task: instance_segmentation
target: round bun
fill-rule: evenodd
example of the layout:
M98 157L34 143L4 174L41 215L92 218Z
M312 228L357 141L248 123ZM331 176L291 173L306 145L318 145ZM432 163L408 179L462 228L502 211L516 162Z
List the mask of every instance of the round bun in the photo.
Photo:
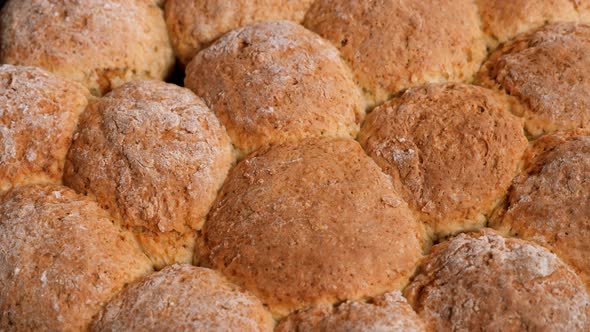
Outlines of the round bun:
M552 25L521 35L494 52L483 66L478 78L481 84L489 87L506 91L510 95L515 97L522 105L518 111L526 120L526 130L534 137L554 131L580 128L590 126L590 69L590 24L561 23Z
M273 323L271 315L257 298L242 291L216 272L208 269L185 265L173 265L150 275L126 288L108 303L92 325L91 331L253 331L272 331Z
M9 0L2 10L0 20L0 59L1 63L36 66L83 84L95 95L101 95L127 81L143 79L165 79L174 63L174 56L166 28L162 10L151 0L18 0Z
M420 224L415 221L403 200L396 194L390 180L364 152L358 143L350 139L331 139L321 138L289 143L261 149L238 164L230 173L202 231L202 245L199 249L200 262L219 270L234 281L252 291L278 316L309 305L329 304L348 299L353 300L404 287L422 255L424 234Z
M398 291L394 291L375 298L368 302L358 301L349 301L335 307L331 305L323 305L301 311L291 315L279 322L275 330L277 332L289 332L296 331L300 332L323 331L343 332L354 331L392 331L415 332L424 332L428 330L425 325Z
M518 239L506 239L489 229L478 233L462 234L449 241L434 247L432 252L423 262L415 279L406 289L406 295L420 316L437 331L588 331L590 327L590 299L579 277L556 256L543 248Z
M167 0L165 8L166 22L176 52L182 63L188 64L199 51L227 32L258 21L273 20L289 20L301 22L313 0L179 0Z
M500 43L504 43L519 34L530 30L538 28L550 22L569 21L576 21L579 17L575 3L580 1L562 0L498 0L494 1L486 0L477 0L482 22L482 27L489 40L490 47L495 47Z
M351 66L358 82L365 90L369 104L381 103L400 90L428 82L459 81L469 81L478 69L486 54L485 42L480 27L475 2L468 0L412 0L408 1L386 0L381 1L359 0L319 0L314 2L305 19L305 26L334 43Z
M492 226L513 235L538 242L549 247L579 272L586 283L590 287L590 248L588 241L590 234L590 131L576 131L545 136L535 142L526 155L526 170L515 179L507 200L507 206L492 220Z
M485 225L487 217L502 199L518 169L520 159L528 144L524 133L522 120L511 114L509 102L499 94L483 88L457 83L447 83L411 88L398 97L378 107L368 116L358 138L370 156L394 179L394 185L423 221L429 224L437 235L448 235Z
M97 204L67 188L55 185L27 185L12 189L0 197L0 331L26 331L45 330L50 331L85 330L105 302L126 284L151 271L151 262L141 252L131 234L121 231Z
M355 86L352 76L335 48L318 36L295 23L287 21L266 21L232 31L198 54L187 68L186 86L204 99L225 125L234 144L243 152L248 153L266 144L319 136L340 137L355 137L364 116L364 107L360 90Z
M6 65L1 65L0 73L0 191L7 190L17 185L40 183L60 183L65 159L79 115L87 105L87 89L77 84L57 77L37 68Z
M137 236L147 254L158 267L174 262L191 262L194 247L195 231L200 228L209 209L233 162L233 153L229 138L215 116L200 99L187 89L156 81L129 82L104 97L90 104L86 112L82 114L78 130L67 157L64 174L64 183L82 193L91 195L122 224L132 230Z

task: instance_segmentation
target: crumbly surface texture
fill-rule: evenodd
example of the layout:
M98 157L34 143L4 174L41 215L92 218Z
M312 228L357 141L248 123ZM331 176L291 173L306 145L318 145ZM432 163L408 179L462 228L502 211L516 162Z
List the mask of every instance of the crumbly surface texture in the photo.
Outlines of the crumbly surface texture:
M0 62L40 67L84 85L95 95L101 95L128 81L146 79L165 79L174 63L174 56L167 32L162 9L150 0L8 0L0 15Z
M78 331L86 329L103 304L126 284L150 272L152 265L130 233L122 231L96 203L77 194L71 189L56 185L25 185L8 191L0 197L0 330L11 331L31 331L36 330L59 331Z
M1 65L0 70L0 191L7 190L16 185L36 183L60 183L66 155L80 114L87 105L87 90L81 86L48 73L38 68L7 65Z
M479 83L489 87L502 90L519 100L522 105L518 113L525 118L527 132L534 137L559 130L582 128L590 126L590 75L588 71L590 64L590 24L558 23L541 28L519 36L493 53L483 66L478 76Z
M434 247L432 252L422 263L418 274L405 291L406 296L421 317L437 331L588 331L590 327L590 299L580 278L554 254L541 247L519 239L505 238L487 228L481 232L460 235L451 240Z
M270 314L256 297L244 292L213 270L186 265L172 265L128 286L108 303L92 325L91 331L236 331L253 332L273 330L273 321Z
M359 136L359 140L369 154L394 181L394 185L423 221L430 225L435 234L443 236L483 226L492 211L502 199L519 170L520 159L528 145L523 128L523 121L511 114L509 101L499 94L487 89L458 83L428 85L410 89L400 96L380 106L369 114Z
M369 104L378 104L384 102L391 95L403 89L428 82L469 81L487 55L484 37L480 26L476 4L471 0L411 0L407 1L391 0L374 1L364 0L319 0L314 2L304 21L305 26L327 39L339 48L344 58L351 66L359 84L365 91Z
M421 332L427 331L426 326L403 297L399 291L393 291L377 297L369 301L348 301L337 306L323 305L299 311L280 321L275 330L277 332L320 332L324 331L343 332L373 332L388 331Z
M80 117L80 124L65 164L64 183L79 192L91 195L123 225L135 232L147 253L158 267L176 261L191 262L195 233L201 226L207 213L233 162L233 151L227 134L215 116L202 101L189 90L167 83L152 81L127 83L104 97L90 104L86 112Z
M264 145L321 136L336 137L355 137L364 116L364 108L361 91L355 85L351 73L339 56L337 49L300 25L287 21L268 21L251 25L228 33L208 48L198 54L187 68L186 86L204 99L225 125L235 146L246 154Z
M590 235L590 131L581 131L563 132L546 136L538 140L527 153L525 160L527 164L525 171L515 179L507 200L506 207L500 211L492 221L492 226L510 234L548 246L578 271L588 286L590 285Z
M238 164L230 173L203 229L202 242L197 253L200 262L221 271L232 280L252 291L278 316L306 306L374 296L404 286L413 272L425 244L423 230L420 224L415 221L405 203L395 192L390 180L370 158L366 156L358 143L349 139L324 139L307 140L261 149Z
M300 23L313 0L168 0L165 7L166 21L175 51L182 63L188 64L198 52L229 31L260 21L271 20L290 20Z

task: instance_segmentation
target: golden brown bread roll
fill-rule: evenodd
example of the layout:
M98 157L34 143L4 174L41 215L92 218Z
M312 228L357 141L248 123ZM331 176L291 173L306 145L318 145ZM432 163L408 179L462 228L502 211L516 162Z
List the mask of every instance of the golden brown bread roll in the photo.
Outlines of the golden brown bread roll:
M409 89L400 96L378 107L368 116L359 136L360 141L370 155L394 181L394 185L421 219L430 225L436 236L453 234L485 225L487 218L506 193L513 177L517 175L520 159L528 144L524 133L522 120L511 114L509 102L499 94L483 88L457 83L449 83L423 86Z
M0 330L7 331L76 331L85 330L105 302L125 285L152 270L151 262L141 251L133 236L114 225L107 213L94 202L77 194L71 189L56 185L25 185L8 191L0 197Z
M306 27L326 38L339 48L343 56L350 64L358 82L365 90L366 97L370 104L378 104L385 101L392 95L403 89L429 82L460 81L470 81L486 55L485 42L480 28L476 4L469 0L412 0L408 1L388 0L377 1L365 0L319 0L314 2L307 15L304 23Z
M521 35L504 45L490 56L478 75L478 80L482 85L504 91L519 100L522 105L514 111L525 118L526 129L531 136L537 137L544 133L586 127L590 126L590 74L587 70L590 66L590 25L571 23L557 23Z
M273 330L273 322L270 314L256 297L244 292L213 270L186 265L172 265L131 284L110 301L104 308L91 327L90 331L237 331L252 332Z
M135 233L147 254L154 262L158 268L173 262L190 262L194 251L195 231L199 229L233 161L233 152L227 134L215 116L198 97L188 90L174 85L156 81L128 82L90 105L80 119L80 123L66 161L63 183L82 193L91 195L123 225Z
M168 0L165 7L166 21L175 50L182 63L188 64L197 53L219 37L230 31L258 21L271 20L290 20L298 22L302 21L306 12L313 0Z
M174 63L174 56L167 32L162 10L150 0L8 0L2 11L0 19L0 62L40 67L84 85L95 95L101 95L128 81L146 79L165 79Z
M222 272L231 280L245 287L261 298L277 317L309 305L326 304L372 296L403 287L413 272L425 244L422 227L413 217L406 204L395 192L390 180L353 140L320 138L287 143L259 150L242 161L231 171L202 230L202 242L197 253L197 261Z
M337 332L370 332L389 331L412 332L422 332L427 331L426 326L403 297L399 291L394 291L379 296L367 302L359 301L348 301L337 306L325 305L302 310L281 320L275 329L275 332L320 332L324 331Z
M0 191L9 189L16 185L39 183L60 183L65 159L80 113L86 108L88 91L80 85L50 74L38 68L7 65L1 65L0 70Z
M590 299L579 277L555 255L543 248L525 241L511 238L504 238L489 229L480 232L460 235L451 240L435 246L432 252L422 263L418 274L405 291L409 301L421 317L437 331L590 331Z
M590 285L590 138L590 130L563 132L545 136L536 141L526 154L526 170L514 180L506 205L492 220L492 226L510 234L548 246L579 272L586 284Z
M339 137L355 137L364 116L361 92L355 85L352 76L335 48L321 38L297 24L286 21L266 21L232 31L198 54L187 68L186 86L204 99L225 125L234 144L244 153L249 153L263 145L320 136Z

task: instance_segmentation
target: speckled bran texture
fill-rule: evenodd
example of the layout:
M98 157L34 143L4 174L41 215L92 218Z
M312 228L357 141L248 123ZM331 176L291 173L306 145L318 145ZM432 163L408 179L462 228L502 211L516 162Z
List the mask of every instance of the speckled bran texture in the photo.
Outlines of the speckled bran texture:
M171 38L177 55L182 63L188 64L199 51L224 34L230 31L259 21L272 20L289 20L301 22L313 0L168 0L165 7L166 21Z
M590 331L590 299L580 278L555 255L543 248L518 239L507 239L487 229L481 232L460 235L451 240L434 247L432 252L421 264L420 271L411 284L405 289L405 294L420 316L437 331L574 331Z
M76 194L73 190L57 185L25 185L8 191L0 197L0 331L76 331L85 330L105 302L126 284L152 271L152 264L141 251L133 236L114 225L108 214L92 201Z
M366 156L358 143L350 139L321 139L306 139L298 143L287 143L259 150L242 161L231 171L203 229L203 234L197 255L199 262L223 272L227 277L258 295L277 317L308 305L327 304L348 299L353 300L375 295L403 287L413 273L425 245L423 228L413 218L405 203L395 192L390 180L370 158Z
M427 332L426 326L403 297L399 291L393 291L377 297L369 301L348 301L337 306L325 305L303 310L293 314L279 322L274 332L321 332L325 331L336 332L383 332L388 331L411 332Z
M546 136L536 141L526 155L526 170L515 179L507 201L506 207L500 211L492 221L492 226L510 234L548 246L579 272L588 287L590 284L590 135L590 131L579 131L564 132Z
M561 130L589 127L590 123L590 65L590 24L560 23L547 26L519 36L493 53L483 66L478 76L479 83L485 86L502 90L515 97L523 104L518 113L526 119L526 129L533 138L543 134Z
M370 105L382 103L392 95L403 89L429 82L460 81L470 81L486 56L485 40L481 30L476 6L473 0L378 0L319 0L314 2L304 21L305 26L334 43L351 66L359 84L365 89L367 100Z
M523 120L510 113L510 103L501 95L485 88L458 83L428 85L409 89L402 95L380 106L369 114L359 136L359 140L369 154L393 180L394 185L421 219L429 225L436 236L443 236L484 226L492 211L502 199L519 170L520 159L528 145L523 128Z
M271 315L257 298L244 292L213 270L186 265L173 265L166 268L130 285L107 304L95 321L90 331L209 331L239 331L250 332L265 331L270 332L274 329Z
M3 8L0 19L0 59L1 63L36 66L83 84L95 95L101 95L128 81L144 79L164 79L172 68L175 59L167 32L162 10L150 0L10 0Z
M158 267L175 262L191 262L194 248L195 231L200 228L209 209L233 162L233 150L225 130L204 103L189 90L167 83L152 81L127 83L104 97L92 103L81 117L79 127L66 161L63 183L82 193L91 195L120 222L134 232L148 255Z
M37 68L6 65L1 65L0 70L0 191L8 190L16 185L39 183L60 183L65 159L80 114L87 105L87 90L78 84L64 80Z
M337 49L300 25L287 21L267 21L248 26L231 32L197 55L187 68L186 86L204 99L225 125L234 144L245 154L264 145L320 136L337 137L355 137L364 116L364 108L361 91L355 85L351 73L339 56Z

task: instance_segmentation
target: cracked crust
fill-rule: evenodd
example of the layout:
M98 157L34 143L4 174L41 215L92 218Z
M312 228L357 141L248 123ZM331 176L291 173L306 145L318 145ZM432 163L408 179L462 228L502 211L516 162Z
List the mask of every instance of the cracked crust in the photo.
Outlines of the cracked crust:
M356 137L364 115L364 107L360 90L355 86L352 76L336 49L318 36L299 25L288 21L268 21L255 24L230 32L196 56L187 68L186 86L204 99L225 125L234 144L245 154L267 144L298 140L309 137L325 136L332 137Z
M313 0L168 0L165 7L166 21L175 50L182 63L188 64L199 51L205 48L216 39L230 31L259 21L272 20L290 20L300 23Z
M152 264L142 252L132 235L116 226L107 213L94 202L77 194L71 189L56 185L25 185L11 190L0 196L0 330L7 331L84 331L105 302L126 284L152 271Z
M423 84L450 81L470 81L486 56L485 42L480 27L476 4L471 0L412 0L408 1L388 0L379 1L359 0L319 0L314 2L306 17L304 25L330 41L339 48L345 60L349 62L360 86L365 90L368 101L371 105L382 103L392 95L403 89Z
M415 221L403 200L396 194L390 180L362 150L358 143L350 139L322 139L305 140L261 149L240 162L231 172L203 228L202 243L197 254L201 263L223 272L228 278L250 290L266 304L277 317L309 305L326 304L372 296L403 287L411 276L426 244L422 226Z
M580 278L555 255L543 248L519 239L505 238L490 230L462 235L434 247L432 252L423 262L415 279L405 290L406 296L421 317L437 331L588 331L590 327L590 299Z
M257 298L245 292L230 283L222 276L213 270L187 265L173 265L150 275L128 286L108 303L94 321L90 331L234 331L254 332L263 331L271 332L273 325L272 317Z
M0 59L2 63L7 63L40 67L84 85L95 95L102 95L114 88L128 81L146 79L164 79L171 70L174 63L174 56L166 28L162 10L151 0L86 0L82 2L77 0L9 0L1 11L0 26Z
M590 67L590 24L560 23L544 27L519 36L493 53L483 66L478 76L479 83L485 86L504 91L522 103L517 115L524 117L526 129L531 136L535 137L560 130L582 128L590 126L590 75L588 71Z
M86 89L80 85L55 76L37 68L7 65L1 65L0 70L0 191L7 190L17 185L40 183L61 183L61 179L65 160L80 113L84 110L88 102Z
M514 180L506 205L492 221L491 225L509 234L537 242L550 248L579 272L590 289L590 244L588 240L590 236L590 157L590 130L579 131L562 132L542 137L534 143L527 153L525 160L527 164L525 171Z
M503 198L514 176L518 175L520 158L528 145L523 128L523 121L510 113L510 105L507 99L491 90L459 83L429 85L409 89L399 97L380 106L369 114L359 136L359 140L369 154L385 172L393 177L395 187L423 221L430 225L436 235L443 236L483 226L492 211Z
M388 331L411 332L427 332L426 326L403 297L399 291L393 291L377 297L369 301L348 301L336 306L326 305L305 309L291 315L280 321L274 332L315 332L328 331L339 332L362 331L369 332Z
M63 183L82 193L91 195L123 225L135 233L148 255L158 267L175 262L190 262L194 246L195 231L199 229L234 159L230 141L224 129L202 100L187 89L156 81L129 82L90 105L80 119L79 127L66 161Z

